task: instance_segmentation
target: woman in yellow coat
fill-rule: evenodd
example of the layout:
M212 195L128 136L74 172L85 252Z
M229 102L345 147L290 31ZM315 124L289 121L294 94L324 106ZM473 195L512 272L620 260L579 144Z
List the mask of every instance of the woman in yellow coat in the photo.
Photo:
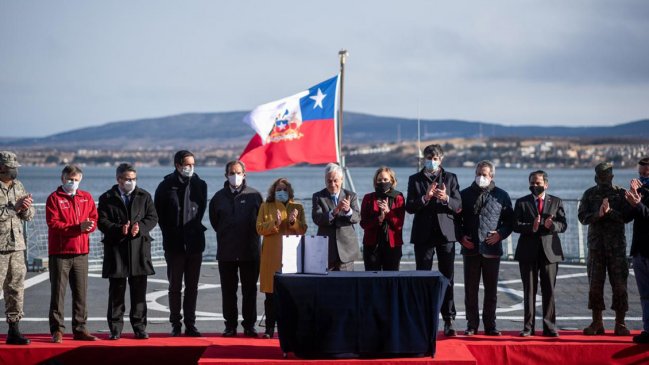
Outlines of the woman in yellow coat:
M275 309L273 304L274 274L281 270L282 254L282 235L304 235L307 229L303 206L299 203L294 201L294 191L289 181L285 178L279 178L270 186L266 200L259 209L256 226L258 234L263 236L260 266L260 291L266 294L264 303L266 319L265 323L266 327L263 338L273 338L276 320Z

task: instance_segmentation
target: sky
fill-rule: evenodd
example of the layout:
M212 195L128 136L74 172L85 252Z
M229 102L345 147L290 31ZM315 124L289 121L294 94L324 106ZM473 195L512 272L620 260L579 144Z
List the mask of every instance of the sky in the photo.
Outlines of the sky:
M436 0L218 1L115 0L111 1L24 1L0 0L0 123L5 137L39 137L104 123L194 112L248 111L258 105L292 95L339 73L338 50L345 48L349 53L345 69L344 110L384 116L430 119L458 119L514 125L611 125L649 118L649 0L576 0L440 1Z

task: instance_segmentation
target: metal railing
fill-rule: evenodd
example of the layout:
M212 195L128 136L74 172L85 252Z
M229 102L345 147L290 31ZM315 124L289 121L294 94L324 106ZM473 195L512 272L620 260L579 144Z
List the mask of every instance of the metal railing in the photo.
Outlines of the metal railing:
M579 200L574 200L564 200L564 205L568 226L566 232L560 234L564 254L567 262L584 263L587 255L587 227L580 224L577 218ZM48 236L44 204L34 204L36 212L32 221L25 223L25 232L27 240L27 250L26 255L29 269L38 269L37 263L48 257ZM102 233L97 230L90 235L90 247L89 260L92 266L101 264L103 257ZM216 235L209 222L208 212L206 212L203 223L208 229L206 233L206 250L203 256L209 260L215 260L217 242ZM162 238L160 229L157 225L150 235L154 238L152 246L152 256L155 261L164 260L164 252L162 246ZM506 260L513 260L519 234L514 233L504 241L504 253L502 258ZM307 215L306 219L308 226L307 234L316 235L317 227L310 218L311 204L311 199L301 199ZM409 242L413 216L406 213L403 234L404 242ZM411 244L406 243L403 247L403 259L414 259L414 250ZM626 225L627 252L630 248L630 243L632 235L632 223ZM359 242L362 242L363 229L356 225ZM458 243L456 249L459 254L460 247Z

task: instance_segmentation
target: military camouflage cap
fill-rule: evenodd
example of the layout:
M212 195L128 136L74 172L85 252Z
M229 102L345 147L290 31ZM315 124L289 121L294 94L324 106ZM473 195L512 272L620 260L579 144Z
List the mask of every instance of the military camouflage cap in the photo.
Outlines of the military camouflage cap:
M3 165L12 168L16 168L20 166L18 163L15 153L8 151L0 151L0 165Z
M613 171L613 164L609 162L603 162L598 164L595 168L596 175L600 176L604 176L611 175Z

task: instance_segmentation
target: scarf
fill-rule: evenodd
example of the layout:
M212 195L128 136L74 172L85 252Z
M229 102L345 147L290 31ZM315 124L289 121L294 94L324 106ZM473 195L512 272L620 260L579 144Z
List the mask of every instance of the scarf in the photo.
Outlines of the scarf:
M471 186L471 187L475 192L479 194L474 204L473 208L473 212L475 215L479 215L481 210L483 207L488 197L490 192L495 188L495 184L492 180L489 185L485 188L480 188L474 181Z

